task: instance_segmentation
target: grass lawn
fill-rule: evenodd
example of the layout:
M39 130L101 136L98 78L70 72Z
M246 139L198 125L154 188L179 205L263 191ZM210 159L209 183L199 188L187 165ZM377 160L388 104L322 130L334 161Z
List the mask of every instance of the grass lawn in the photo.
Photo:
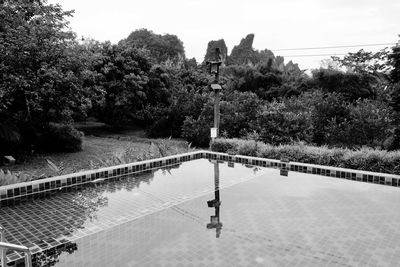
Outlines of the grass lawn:
M147 159L188 152L193 150L186 141L171 139L151 139L145 138L143 132L135 130L116 134L104 132L100 134L85 136L83 143L83 150L75 153L40 154L23 163L12 166L0 167L0 182L0 186L13 183L72 173L83 170L87 170L138 161Z

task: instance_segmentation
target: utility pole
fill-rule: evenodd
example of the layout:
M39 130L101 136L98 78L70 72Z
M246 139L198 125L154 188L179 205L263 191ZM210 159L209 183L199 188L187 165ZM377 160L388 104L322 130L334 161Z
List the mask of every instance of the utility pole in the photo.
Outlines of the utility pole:
M220 110L220 104L219 106L220 98L220 92L222 88L219 84L219 69L222 63L222 61L220 55L220 49L216 47L216 59L213 61L206 61L208 68L209 73L215 75L213 83L210 85L212 90L214 91L215 102L214 103L214 126L211 130L211 137L213 140L219 136L219 132Z

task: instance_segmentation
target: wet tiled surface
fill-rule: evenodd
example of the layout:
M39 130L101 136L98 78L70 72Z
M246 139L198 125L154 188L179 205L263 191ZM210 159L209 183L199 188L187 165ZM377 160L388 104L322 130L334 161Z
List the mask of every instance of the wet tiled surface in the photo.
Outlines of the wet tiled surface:
M223 224L220 236L216 238L216 229L207 229L206 225L210 222L210 216L214 214L214 208L207 208L207 201L213 198L215 194L209 194L96 234L77 240L78 251L70 255L61 254L59 266L398 266L400 259L400 212L398 208L400 193L397 189L370 184L363 184L319 177L307 177L303 174L290 173L288 177L280 177L277 171L272 174L266 174L254 179L220 190L220 220Z
M114 180L121 176L136 174L145 171L149 171L193 160L204 158L214 160L227 161L231 164L235 163L272 168L277 168L281 170L281 175L287 175L288 171L307 173L350 180L384 185L396 187L400 187L400 176L387 173L377 173L365 171L310 164L295 162L290 162L286 159L282 158L282 160L260 158L206 151L195 151L188 153L131 163L99 169L80 172L22 183L9 185L0 187L0 208L18 203L30 201L42 197L56 194L60 192L66 192L84 187L94 182L99 179Z
M184 163L179 167L91 187L82 191L66 193L22 205L0 209L0 223L7 228L10 241L24 240L22 244L29 242L39 247L51 246L51 242L72 242L68 249L60 250L54 260L57 266L245 266L400 266L400 190L396 188L301 173L290 172L288 177L280 176L278 170L256 168L235 164L235 168L229 168L226 163L212 164L203 159ZM209 208L207 201L217 198L214 191L215 173L219 173L219 200L223 203L217 208ZM222 226L218 235L216 228L210 227L211 221L219 220Z
M0 210L0 223L6 230L6 237L8 242L28 246L34 254L78 239L113 227L158 211L188 200L214 191L214 165L204 158L171 167L119 179L89 186L82 189L77 188L73 191L65 193L60 192L49 197L32 201L19 205L3 207ZM254 167L247 167L239 164L234 168L228 167L226 163L220 163L220 187L226 187L256 177L271 170ZM20 253L10 252L8 256L9 261L15 260L22 257Z

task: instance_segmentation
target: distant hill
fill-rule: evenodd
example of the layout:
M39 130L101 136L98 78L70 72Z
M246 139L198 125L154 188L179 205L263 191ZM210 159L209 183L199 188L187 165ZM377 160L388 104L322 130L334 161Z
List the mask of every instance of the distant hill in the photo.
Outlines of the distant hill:
M278 70L284 72L301 72L299 66L291 61L289 61L286 65L283 57L279 56L275 56L271 50L265 49L260 51L253 49L253 44L255 36L254 34L249 34L244 38L242 39L238 45L234 46L232 50L230 55L228 55L228 50L226 45L224 39L217 40L213 40L208 43L206 54L204 61L211 60L215 60L215 48L220 48L222 60L225 65L248 65L253 66L265 63Z

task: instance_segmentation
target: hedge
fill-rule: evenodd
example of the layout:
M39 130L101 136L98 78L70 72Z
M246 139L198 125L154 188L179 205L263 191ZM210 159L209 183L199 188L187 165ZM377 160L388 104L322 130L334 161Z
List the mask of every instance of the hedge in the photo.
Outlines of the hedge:
M292 161L304 163L323 165L377 172L396 174L400 175L400 151L389 151L367 148L363 148L359 150L353 150L341 148L329 148L325 146L319 147L301 144L275 146L252 140L232 139L224 139L220 138L211 142L211 150L216 152L231 153L242 155L273 159L277 159L286 158Z
M45 151L54 152L76 152L82 150L82 143L83 133L77 130L71 125L62 124L54 123L50 123L45 130L44 134L43 134L40 147Z

